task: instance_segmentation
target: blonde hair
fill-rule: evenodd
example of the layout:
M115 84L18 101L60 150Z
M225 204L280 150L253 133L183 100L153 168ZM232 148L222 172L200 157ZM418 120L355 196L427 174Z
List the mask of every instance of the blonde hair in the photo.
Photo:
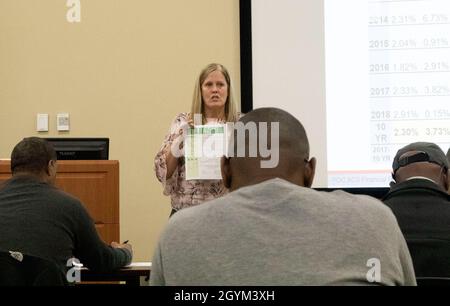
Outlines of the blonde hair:
M228 87L228 95L227 100L225 104L225 116L226 122L235 122L239 119L237 107L234 97L230 76L227 70L222 64L212 63L205 67L201 72L197 80L195 85L193 99L191 109L191 114L192 118L194 114L202 114L203 124L207 123L206 122L204 106L202 95L202 85L205 80L209 74L215 71L220 71L223 75L227 83Z

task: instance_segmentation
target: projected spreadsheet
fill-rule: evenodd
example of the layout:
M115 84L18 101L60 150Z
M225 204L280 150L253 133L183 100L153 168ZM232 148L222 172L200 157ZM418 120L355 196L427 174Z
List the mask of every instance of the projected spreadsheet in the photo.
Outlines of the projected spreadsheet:
M361 152L366 152L370 158L357 163L353 166L338 161L343 155L336 146L329 145L329 186L387 186L390 180L390 176L392 161L398 149L412 142L425 141L437 143L446 151L450 145L450 1L426 0L404 1L368 0L365 6L359 5L359 9L368 9L361 12L354 26L362 26L363 15L366 20L366 33L356 32L354 39L356 48L360 53L365 43L365 56L359 57L359 65L366 60L364 75L362 69L356 71L362 75L354 75L356 86L365 87L365 97L356 94L352 97L359 99L353 103L365 104L353 116L368 116L369 128L362 128L353 141L361 143ZM328 131L337 125L342 116L335 112L336 117L328 113ZM353 17L356 11L328 11L329 16L335 13L348 15L340 17L348 19ZM327 92L327 103L342 103L342 98L332 99L333 92ZM343 72L328 70L331 74L337 76ZM331 53L328 53L329 57L328 61L333 69ZM333 44L329 43L327 51L333 51ZM327 75L327 82L332 82L332 77ZM360 141L367 136L371 141Z

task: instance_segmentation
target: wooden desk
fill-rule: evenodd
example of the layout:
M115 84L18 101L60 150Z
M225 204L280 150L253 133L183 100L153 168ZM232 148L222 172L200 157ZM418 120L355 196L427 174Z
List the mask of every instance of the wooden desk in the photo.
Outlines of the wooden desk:
M133 263L128 267L124 267L116 271L109 272L105 273L100 273L91 271L85 268L82 268L80 273L82 285L90 285L86 282L91 282L95 284L100 284L104 282L125 282L125 285L130 286L147 286L149 283L150 274L151 270L151 263L150 262L146 263Z

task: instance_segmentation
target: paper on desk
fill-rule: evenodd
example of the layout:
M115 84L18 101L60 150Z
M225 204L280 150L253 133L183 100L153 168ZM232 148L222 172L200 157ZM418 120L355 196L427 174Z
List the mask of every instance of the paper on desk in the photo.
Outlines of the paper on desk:
M133 262L126 266L127 267L150 267L152 266L152 262Z

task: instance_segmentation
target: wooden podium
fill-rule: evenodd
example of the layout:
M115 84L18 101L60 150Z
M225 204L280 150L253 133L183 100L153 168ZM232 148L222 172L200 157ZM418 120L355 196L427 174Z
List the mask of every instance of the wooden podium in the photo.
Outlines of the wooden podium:
M95 226L101 238L108 244L113 241L120 242L119 211L119 162L116 160L62 160L58 162L56 185L61 189L79 199L84 205L95 222ZM10 165L10 161L0 161L0 183L11 177Z

